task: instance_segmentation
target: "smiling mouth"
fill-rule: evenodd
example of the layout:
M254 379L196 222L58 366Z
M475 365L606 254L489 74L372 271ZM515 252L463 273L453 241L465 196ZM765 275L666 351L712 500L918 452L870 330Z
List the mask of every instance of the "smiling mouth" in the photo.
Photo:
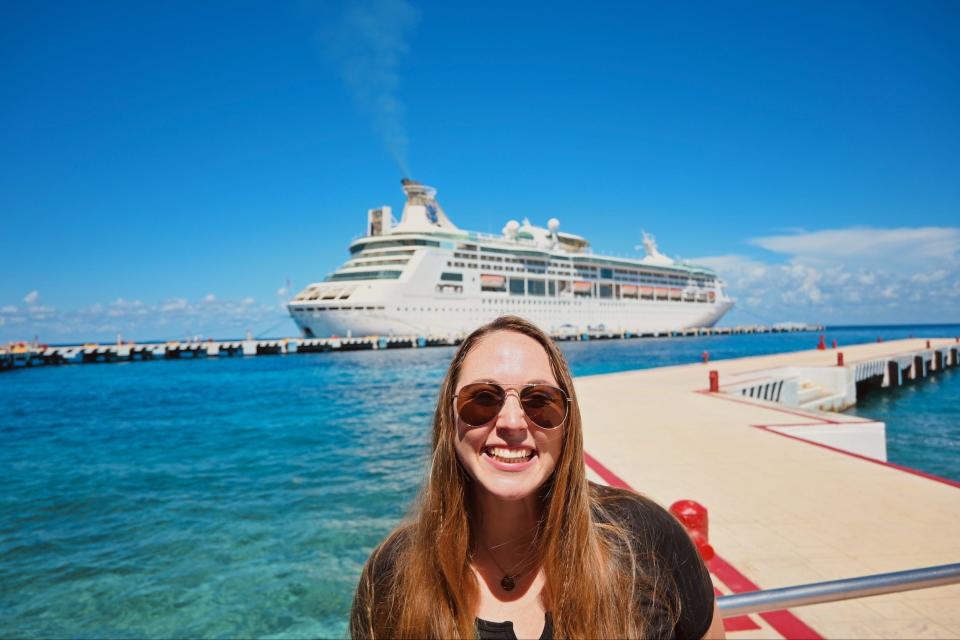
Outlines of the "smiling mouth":
M508 464L516 464L525 462L530 460L536 455L535 451L528 449L513 449L501 447L484 447L482 453L500 462Z

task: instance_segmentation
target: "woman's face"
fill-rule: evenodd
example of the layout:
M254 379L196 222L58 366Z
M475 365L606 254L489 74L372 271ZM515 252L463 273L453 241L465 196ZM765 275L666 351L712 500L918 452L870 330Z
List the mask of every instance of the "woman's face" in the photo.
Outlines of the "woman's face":
M456 388L457 394L467 384L492 381L508 390L506 400L498 415L488 423L480 426L469 426L456 416L457 437L456 446L458 457L481 491L505 500L521 500L534 495L552 473L561 453L564 425L553 429L542 429L527 417L520 404L518 394L524 384L539 383L560 387L551 369L547 354L538 342L527 336L511 331L497 331L482 338L464 360Z

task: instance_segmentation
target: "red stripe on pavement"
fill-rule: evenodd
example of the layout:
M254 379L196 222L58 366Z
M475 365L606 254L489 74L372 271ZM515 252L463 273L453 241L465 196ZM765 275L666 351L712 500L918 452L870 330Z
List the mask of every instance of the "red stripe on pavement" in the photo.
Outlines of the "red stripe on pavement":
M951 479L939 476L909 467L873 458L859 454L790 434L778 431L774 427L783 425L750 425L773 434L792 439L859 459L877 464L948 485L953 487L960 488L960 483Z
M723 619L724 631L739 631L756 630L761 628L756 622L746 615L742 615ZM724 594L714 586L714 592L716 596L720 596Z
M788 611L779 611L767 612L759 614L775 631L788 640L823 640L819 634ZM712 560L707 563L710 572L714 575L733 593L740 593L748 591L758 591L759 587L720 556L716 555ZM590 455L584 451L584 459L586 464L609 485L635 491L629 484Z
M762 618L781 635L789 640L798 639L823 640L819 634L787 610L767 612L757 614ZM707 563L709 570L734 593L741 593L761 590L759 586L754 583L721 557L717 555Z
M605 481L608 485L625 489L634 490L628 484L594 458L584 451L584 455L585 463Z

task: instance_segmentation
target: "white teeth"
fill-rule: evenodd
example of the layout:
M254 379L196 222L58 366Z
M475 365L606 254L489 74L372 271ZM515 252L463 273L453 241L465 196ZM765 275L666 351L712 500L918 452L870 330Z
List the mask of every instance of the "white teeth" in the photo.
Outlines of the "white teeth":
M487 452L494 457L511 461L524 460L533 456L533 451L526 449L512 449L497 447L492 447L487 449Z

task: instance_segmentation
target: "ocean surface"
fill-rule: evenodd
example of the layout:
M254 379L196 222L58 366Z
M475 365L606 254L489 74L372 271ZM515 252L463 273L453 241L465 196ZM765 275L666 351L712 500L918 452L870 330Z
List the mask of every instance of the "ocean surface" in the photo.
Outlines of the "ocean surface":
M23 369L0 374L0 637L168 638L173 637L343 637L355 583L368 553L405 513L424 475L431 416L452 347L267 357L161 361ZM960 370L952 370L905 388L866 398L855 412L887 422L889 460L960 481ZM704 349L715 359L814 348L816 333L599 341L562 344L576 376L699 361ZM886 339L960 335L960 326L836 327L825 334L842 345Z

